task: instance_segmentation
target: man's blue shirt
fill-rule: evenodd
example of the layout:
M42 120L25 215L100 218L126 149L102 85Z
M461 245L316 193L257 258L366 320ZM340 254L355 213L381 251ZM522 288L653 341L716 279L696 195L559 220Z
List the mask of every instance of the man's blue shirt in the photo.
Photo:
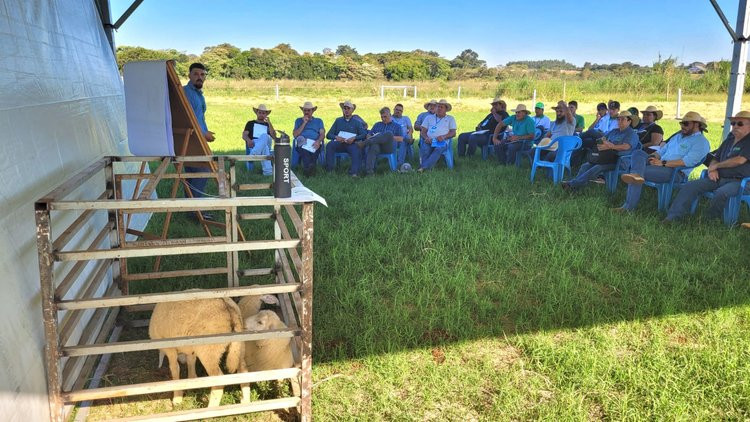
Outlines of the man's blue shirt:
M184 86L184 92L193 110L199 124L204 133L209 132L205 121L206 103L202 91L198 89L190 82Z

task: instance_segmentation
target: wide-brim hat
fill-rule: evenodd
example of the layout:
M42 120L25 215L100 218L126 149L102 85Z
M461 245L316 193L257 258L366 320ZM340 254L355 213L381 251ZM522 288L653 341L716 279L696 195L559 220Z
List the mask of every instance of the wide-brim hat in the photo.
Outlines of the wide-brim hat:
M271 109L268 109L266 105L265 104L261 104L256 108L257 107L253 107L253 111L257 114L259 111L263 111L268 113L269 114L271 113Z
M644 113L648 112L653 113L656 115L655 120L660 120L663 116L663 111L659 110L656 106L650 105L645 109L640 112Z
M317 109L317 106L314 106L312 102L306 101L301 107L300 105L300 109L304 111L304 109L311 109L314 111L318 110Z
M524 104L518 104L516 108L515 108L510 111L517 113L522 111L527 113L528 114L529 114L529 110L527 108Z
M339 103L340 108L342 108L342 109L346 106L352 108L352 111L356 110L356 104L353 104L350 100L346 100L346 101Z
M567 108L568 107L560 107L562 106L554 105L556 106L552 106L551 109L555 110L562 109L563 109L563 110Z
M548 137L544 137L546 138L541 139L537 145L537 147L548 147L547 150L551 151L555 151L558 149L559 143L555 142L557 143L552 144L552 139Z
M705 119L698 113L693 111L689 111L680 120L690 122L698 122L700 125L701 130L706 130L707 128L707 123Z
M449 112L452 110L452 106L448 101L444 99L441 99L435 104L440 105L445 105L446 107L447 112Z
M438 102L434 99L432 99L423 105L426 110L430 108L428 107L431 105L436 105L437 103Z
M631 125L632 127L636 127L640 122L640 118L636 115L632 114L630 111L625 110L618 113L617 118L624 117L630 118L631 120Z
M504 101L498 96L494 98L490 104L493 105L499 103L504 103Z
M740 111L734 116L730 118L730 120L739 119L750 119L750 111Z

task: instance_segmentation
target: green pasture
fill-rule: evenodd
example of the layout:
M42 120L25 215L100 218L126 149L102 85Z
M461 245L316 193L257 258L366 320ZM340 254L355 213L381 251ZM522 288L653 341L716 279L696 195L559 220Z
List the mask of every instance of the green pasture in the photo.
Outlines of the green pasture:
M627 216L609 211L624 201L624 187L611 196L599 184L571 197L540 174L532 185L528 168L504 167L477 157L459 160L453 172L441 165L426 174L393 174L380 162L377 176L352 180L343 169L302 180L304 184L327 199L329 207L315 206L315 229L313 413L316 420L512 421L517 420L745 420L750 418L750 269L748 254L750 232L695 218L665 228L652 189L646 189L638 211ZM275 127L290 132L304 98L288 98L278 103L260 98L213 97L207 90L209 128L218 134L212 147L216 153L243 153L241 131L251 114L251 104L267 100ZM169 379L167 369L156 369L157 351L115 356L105 382L137 382ZM170 409L168 394L154 394L143 400L113 400L93 409L92 417L109 418ZM453 103L459 132L470 131L487 112L487 99ZM224 276L130 285L134 293L226 284ZM164 269L221 265L224 256L165 257ZM328 129L339 112L337 102L350 97L313 99ZM380 99L352 99L360 105L357 111L370 123L376 122ZM200 234L199 227L180 214L172 226L174 237ZM206 391L187 393L182 409L206 405ZM287 388L264 384L253 388L255 397L272 398ZM708 138L716 147L721 131L719 117L710 117ZM251 237L267 236L271 223L254 223ZM258 168L251 174L243 170L238 174L242 181L265 181ZM263 266L272 263L272 255L253 254L250 265ZM414 118L422 106L413 100L405 102L406 114ZM678 129L675 119L662 120L667 135ZM125 339L146 337L144 329L125 332ZM226 391L225 403L238 401L238 391ZM150 262L131 260L134 270L143 271ZM593 105L581 104L587 121L591 122ZM280 415L262 415L249 420L272 420ZM703 110L712 110L717 104L706 103ZM632 105L621 98L623 109ZM740 219L750 220L746 209Z

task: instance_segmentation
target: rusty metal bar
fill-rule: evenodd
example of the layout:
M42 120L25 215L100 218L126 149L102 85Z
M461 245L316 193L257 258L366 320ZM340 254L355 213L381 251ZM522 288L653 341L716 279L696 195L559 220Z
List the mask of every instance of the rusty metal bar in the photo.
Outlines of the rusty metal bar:
M301 318L302 326L301 398L300 407L301 421L306 422L312 421L312 404L311 400L312 388L312 359L313 299L313 203L305 203L302 208L303 231L301 235L302 243L302 269L301 274L302 294L302 314Z

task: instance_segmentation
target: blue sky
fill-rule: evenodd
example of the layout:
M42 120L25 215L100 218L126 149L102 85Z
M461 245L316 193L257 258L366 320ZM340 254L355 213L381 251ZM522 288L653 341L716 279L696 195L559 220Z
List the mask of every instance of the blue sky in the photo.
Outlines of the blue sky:
M684 63L732 58L732 45L729 36L708 0L650 0L608 1L604 0L470 1L420 1L402 0L394 2L306 0L277 1L183 0L146 0L115 35L117 45L135 45L156 49L172 48L189 53L200 54L204 47L227 42L243 49L253 47L270 48L280 43L288 43L299 52L317 52L348 43L361 53L419 49L436 51L450 60L466 48L474 49L491 66L517 60L564 59L580 66L587 61L594 63L632 62L651 65L660 55L665 58L671 55ZM736 22L737 0L718 0L733 27ZM113 20L118 18L133 0L111 0Z

